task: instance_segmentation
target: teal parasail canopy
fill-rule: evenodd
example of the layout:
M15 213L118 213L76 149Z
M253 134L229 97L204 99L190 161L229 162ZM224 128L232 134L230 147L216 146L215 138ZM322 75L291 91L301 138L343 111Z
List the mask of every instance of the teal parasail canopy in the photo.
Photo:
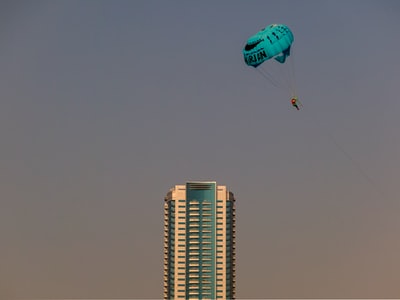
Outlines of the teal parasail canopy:
M249 38L243 50L244 60L247 65L256 67L264 62L273 58L280 63L285 63L286 59L290 54L290 49L294 39L292 32L286 25L280 24L271 24L254 35Z

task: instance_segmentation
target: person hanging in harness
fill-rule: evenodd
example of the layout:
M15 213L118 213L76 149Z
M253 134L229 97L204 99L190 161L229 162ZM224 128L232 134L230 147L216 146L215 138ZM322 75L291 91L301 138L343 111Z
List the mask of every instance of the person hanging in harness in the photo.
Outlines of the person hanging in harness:
M291 100L291 103L293 107L294 107L298 110L300 109L298 103L298 99L297 97L293 97Z

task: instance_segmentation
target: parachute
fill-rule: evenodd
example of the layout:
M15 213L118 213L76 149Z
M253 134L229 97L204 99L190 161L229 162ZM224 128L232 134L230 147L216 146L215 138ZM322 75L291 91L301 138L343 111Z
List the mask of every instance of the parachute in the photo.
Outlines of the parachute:
M287 26L282 24L271 24L255 34L248 39L243 49L244 60L247 65L253 67L258 71L275 86L289 91L292 97L296 96L295 80L294 73L294 67L293 60L288 58L292 55L292 44L294 40L293 34Z

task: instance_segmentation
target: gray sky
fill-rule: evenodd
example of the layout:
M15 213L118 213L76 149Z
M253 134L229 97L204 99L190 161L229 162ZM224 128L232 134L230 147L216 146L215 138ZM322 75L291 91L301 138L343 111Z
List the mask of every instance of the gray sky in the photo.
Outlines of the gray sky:
M381 298L400 297L400 231L399 206L400 148L399 55L400 1L149 1L40 1L2 1L0 7L0 298L162 298L162 269L163 197L171 186L191 180L214 180L230 189L237 199L237 298ZM299 112L290 107L289 96L243 63L242 50L247 38L271 23L288 24L295 36L293 54L298 94L304 106Z

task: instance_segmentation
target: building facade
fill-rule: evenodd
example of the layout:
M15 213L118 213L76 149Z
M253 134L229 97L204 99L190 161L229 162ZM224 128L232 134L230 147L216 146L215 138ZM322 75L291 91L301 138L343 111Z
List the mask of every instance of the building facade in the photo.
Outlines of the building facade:
M235 299L236 280L235 275L235 246L236 222L235 199L233 193L229 192L225 186L217 186L216 182L208 181L194 181L181 185L177 185L169 190L165 198L164 209L164 299Z

